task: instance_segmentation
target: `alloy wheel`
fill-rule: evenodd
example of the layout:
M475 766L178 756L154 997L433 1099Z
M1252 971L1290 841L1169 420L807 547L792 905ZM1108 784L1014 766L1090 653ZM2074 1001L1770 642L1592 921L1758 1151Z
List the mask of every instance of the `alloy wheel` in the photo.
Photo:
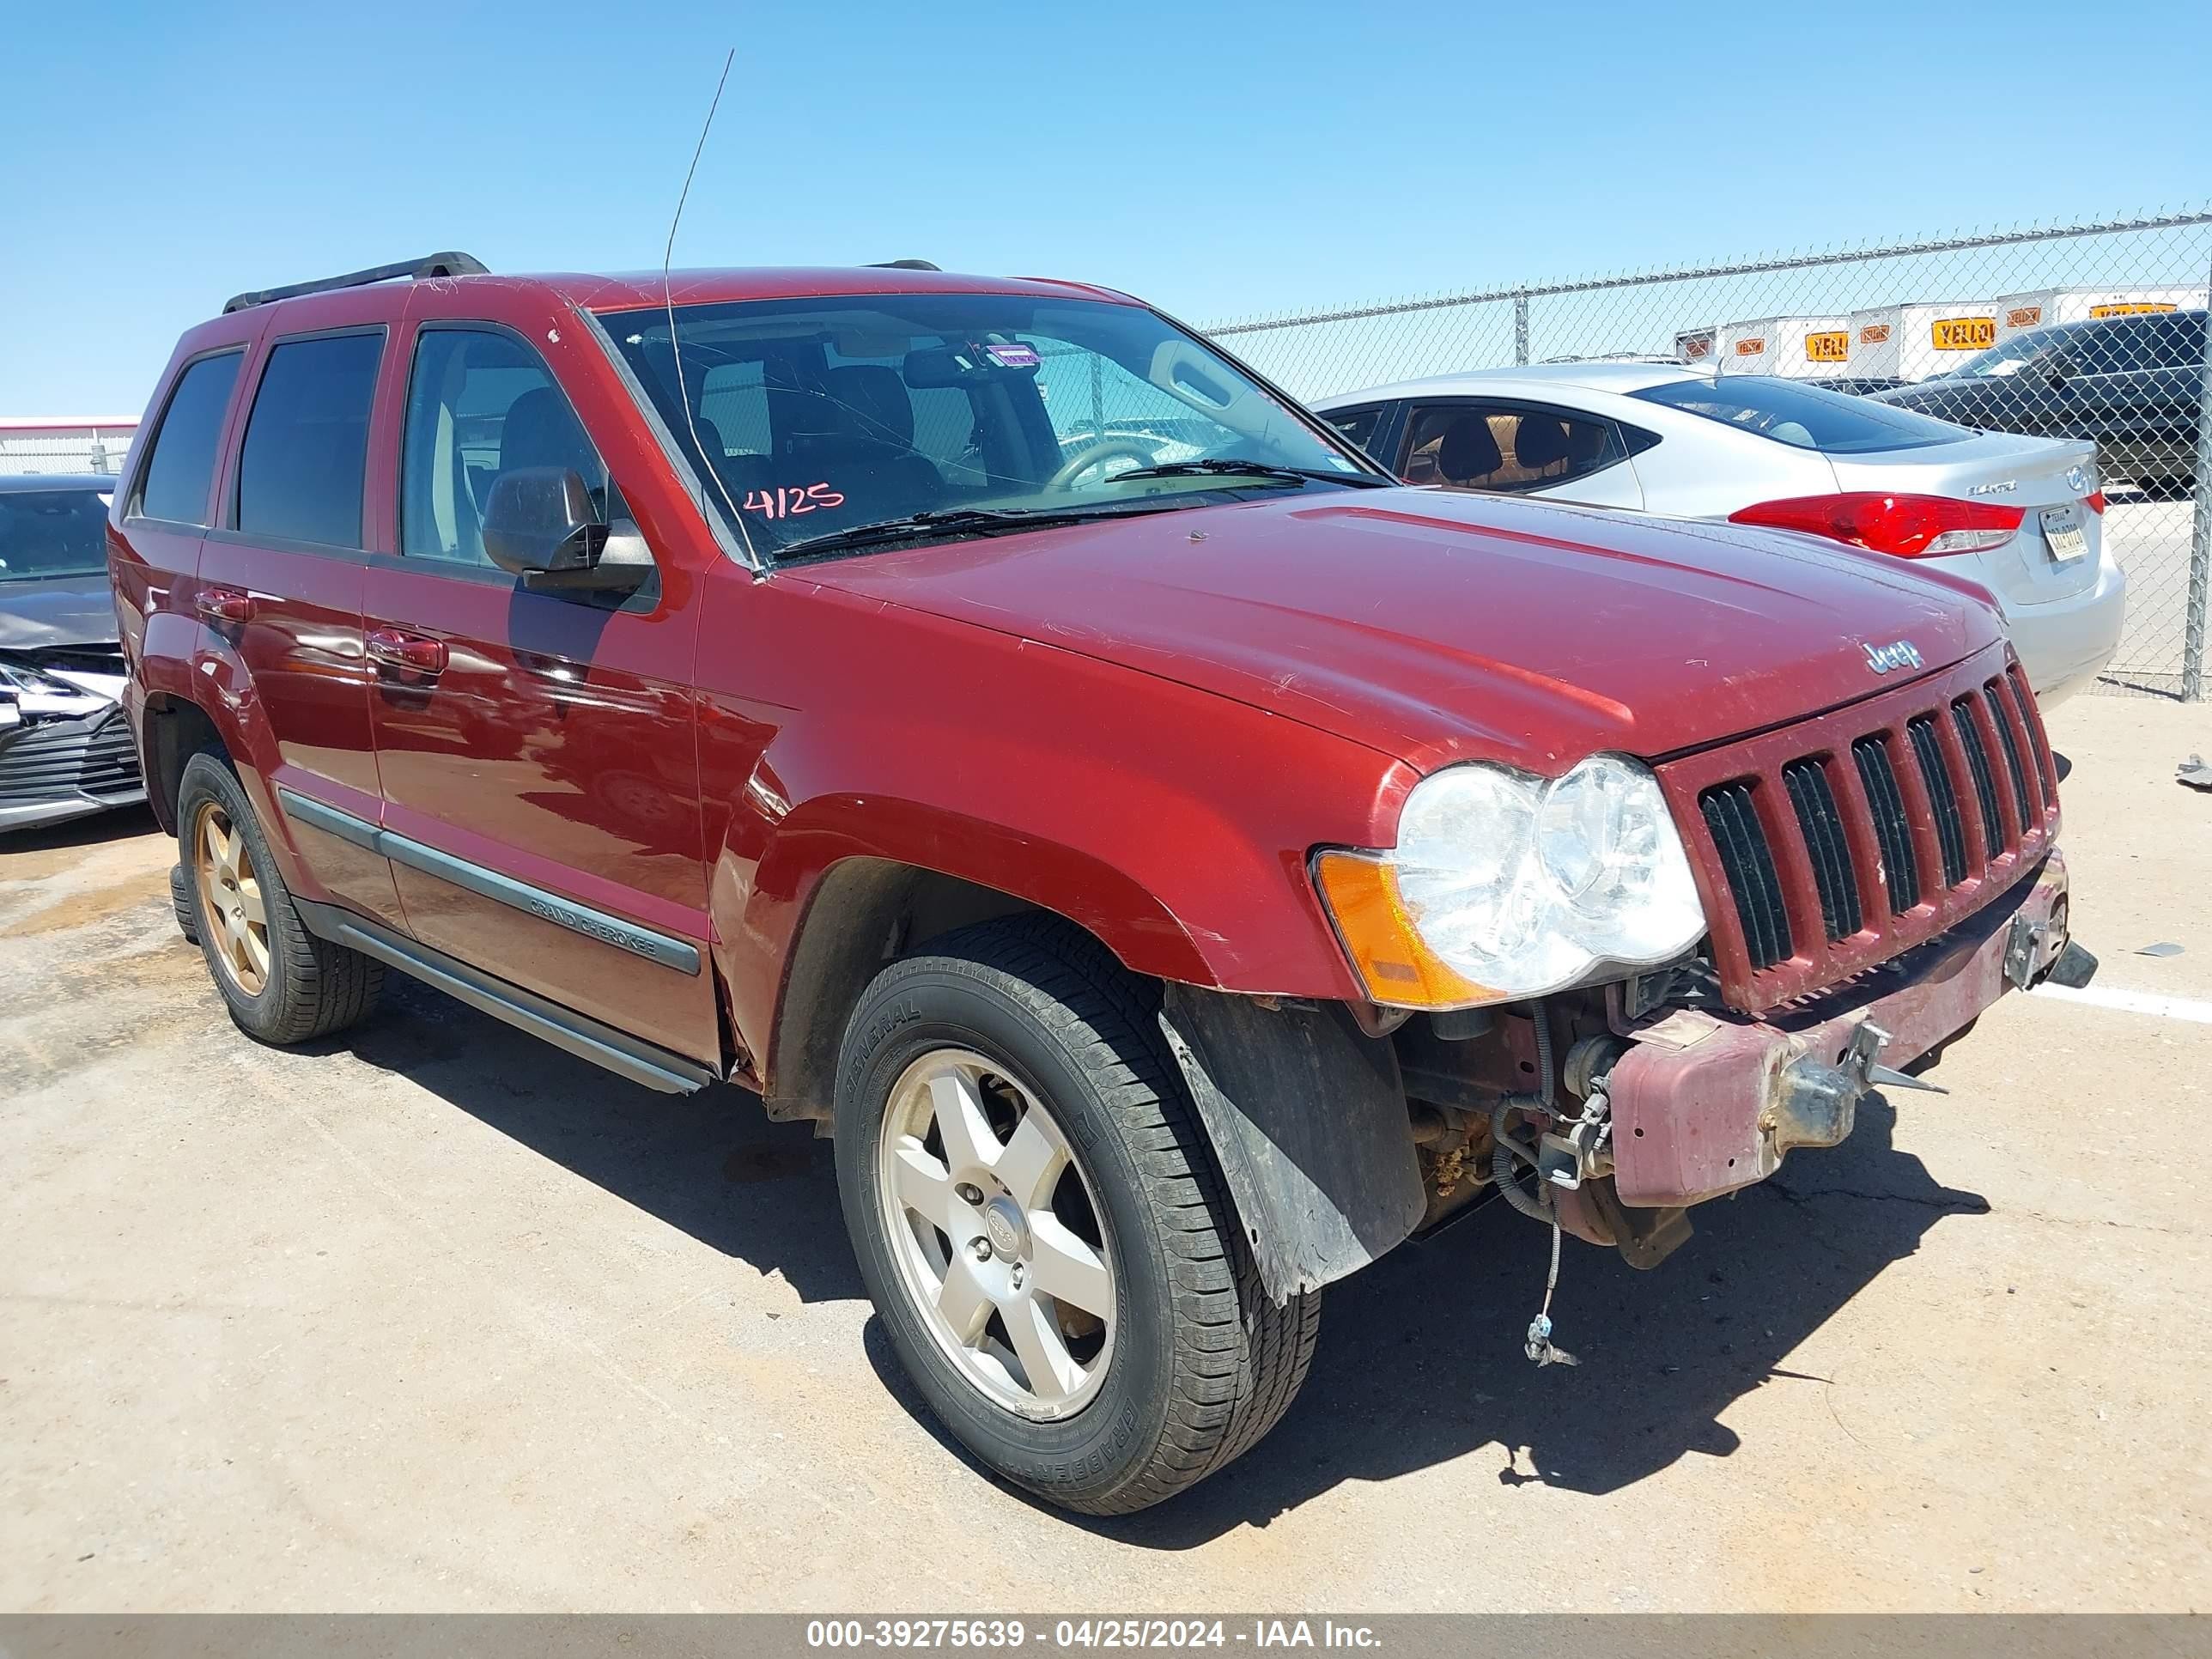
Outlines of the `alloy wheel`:
M1100 1206L1063 1128L1034 1092L980 1054L948 1047L915 1059L894 1083L882 1123L877 1194L901 1285L961 1377L988 1400L1025 1418L1048 1421L1073 1416L1088 1404L1103 1383L1113 1352L1117 1280Z
M202 805L192 839L195 875L213 954L233 984L246 996L258 995L267 983L270 958L266 908L258 877L242 833L219 804L211 801Z

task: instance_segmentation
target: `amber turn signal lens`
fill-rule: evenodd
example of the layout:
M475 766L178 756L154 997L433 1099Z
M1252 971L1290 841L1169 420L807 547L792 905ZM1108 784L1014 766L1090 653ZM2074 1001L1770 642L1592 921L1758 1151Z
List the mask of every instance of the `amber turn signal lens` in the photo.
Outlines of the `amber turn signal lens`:
M1313 873L1319 890L1371 1001L1403 1007L1448 1009L1498 1000L1501 994L1464 977L1439 960L1421 941L1399 893L1395 872L1387 861L1364 854L1329 850L1316 857Z

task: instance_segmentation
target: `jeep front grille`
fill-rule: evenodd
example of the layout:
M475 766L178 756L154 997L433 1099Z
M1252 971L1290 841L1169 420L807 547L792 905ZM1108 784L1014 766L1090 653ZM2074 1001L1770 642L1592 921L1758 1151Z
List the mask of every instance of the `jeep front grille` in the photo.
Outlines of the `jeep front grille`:
M1731 1005L1754 1013L1808 994L1861 972L1952 927L2039 865L2056 834L2059 815L2046 740L2023 678L1997 646L1978 659L1813 720L1663 764L1658 770L1698 867L1723 991Z
M1753 788L1747 782L1732 782L1706 791L1699 802L1723 866L1752 960L1760 967L1787 958L1793 951L1790 920L1766 836L1753 805Z
M1965 838L1957 796L1948 767L1945 765L1935 718L1931 714L1908 722L1907 731L1915 754L1918 773L1929 796L1930 813L1939 847L1944 885L1950 888L1964 879L1967 866Z
M1889 741L1884 735L1858 738L1851 746L1873 820L1892 915L1902 915L1918 903L1921 888L1911 826L1897 781Z

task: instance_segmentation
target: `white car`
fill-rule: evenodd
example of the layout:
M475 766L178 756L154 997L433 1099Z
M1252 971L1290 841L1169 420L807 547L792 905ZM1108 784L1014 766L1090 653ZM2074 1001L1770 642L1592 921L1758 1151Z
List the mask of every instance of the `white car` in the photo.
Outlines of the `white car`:
M1588 362L1465 373L1324 398L1312 406L1408 483L1531 495L1569 502L1789 528L1915 560L1977 582L1996 598L2039 701L2047 710L2094 679L2117 650L2125 603L2125 576L2106 550L2094 443L1974 431L1869 400L1769 376L1712 374L1669 363Z

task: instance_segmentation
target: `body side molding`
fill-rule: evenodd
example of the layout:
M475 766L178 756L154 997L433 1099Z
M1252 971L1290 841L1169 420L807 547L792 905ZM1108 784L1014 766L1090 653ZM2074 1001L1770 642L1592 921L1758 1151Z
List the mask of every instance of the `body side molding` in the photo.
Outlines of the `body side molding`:
M702 955L694 945L507 876L398 834L280 786L276 792L285 814L316 829L499 902L680 972L695 975L700 971Z
M477 1009L641 1085L664 1093L690 1094L719 1079L711 1067L644 1042L481 971L337 907L294 898L303 923L319 937L374 957Z

